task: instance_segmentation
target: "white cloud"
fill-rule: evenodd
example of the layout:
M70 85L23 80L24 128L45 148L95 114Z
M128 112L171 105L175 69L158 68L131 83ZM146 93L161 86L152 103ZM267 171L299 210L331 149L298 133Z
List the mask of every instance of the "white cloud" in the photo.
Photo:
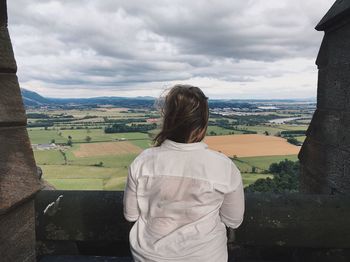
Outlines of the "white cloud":
M166 86L176 83L191 83L203 88L211 98L227 97L238 98L282 98L315 96L317 68L314 64L321 40L323 34L312 29L332 5L333 0L317 1L287 0L205 1L165 0L143 1L139 0L119 1L74 0L68 1L18 0L8 1L9 27L18 66L18 74L21 86L39 92L44 95L66 97L78 96L83 97L107 95L125 96L146 95L157 95Z

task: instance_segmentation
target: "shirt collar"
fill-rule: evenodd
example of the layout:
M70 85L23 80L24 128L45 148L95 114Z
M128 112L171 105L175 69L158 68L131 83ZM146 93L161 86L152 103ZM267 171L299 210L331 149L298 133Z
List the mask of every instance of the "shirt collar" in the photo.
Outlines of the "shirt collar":
M202 142L186 143L182 143L176 142L172 140L168 139L165 139L161 145L163 147L164 147L172 149L181 150L195 150L204 149L208 148L208 145L205 143L201 141Z

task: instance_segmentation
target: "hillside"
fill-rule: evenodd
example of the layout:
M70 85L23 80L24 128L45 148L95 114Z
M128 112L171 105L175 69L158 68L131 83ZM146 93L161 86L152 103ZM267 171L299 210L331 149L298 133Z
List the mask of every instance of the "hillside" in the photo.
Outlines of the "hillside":
M51 101L35 92L27 90L28 89L21 88L21 92L23 100L25 106L38 106L47 105L51 104Z

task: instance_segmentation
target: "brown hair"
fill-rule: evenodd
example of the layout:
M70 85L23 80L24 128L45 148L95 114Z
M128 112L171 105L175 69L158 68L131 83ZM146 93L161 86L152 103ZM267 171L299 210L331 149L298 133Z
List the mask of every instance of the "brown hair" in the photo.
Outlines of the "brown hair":
M161 131L156 136L153 140L154 146L159 146L167 139L181 143L187 143L200 142L204 138L206 133L209 115L208 103L208 99L201 90L200 88L188 85L176 85L170 89L165 98L161 107L161 114L163 118L162 127Z

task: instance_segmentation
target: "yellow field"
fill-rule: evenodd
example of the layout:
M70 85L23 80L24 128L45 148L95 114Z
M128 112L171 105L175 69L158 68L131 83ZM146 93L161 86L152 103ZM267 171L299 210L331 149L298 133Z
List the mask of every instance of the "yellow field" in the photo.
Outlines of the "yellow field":
M79 149L73 151L73 154L77 157L89 157L98 156L113 155L117 155L135 153L139 153L143 150L142 149L127 141L120 141L116 142L110 142L96 143L92 143L80 144L80 145Z
M285 155L298 154L300 147L293 145L289 143L284 139L280 137L260 135L254 134L246 134L244 135L236 135L214 136L209 136L204 139L204 143L208 144L209 148L214 150L219 151L230 157L236 156L239 157L262 156Z

